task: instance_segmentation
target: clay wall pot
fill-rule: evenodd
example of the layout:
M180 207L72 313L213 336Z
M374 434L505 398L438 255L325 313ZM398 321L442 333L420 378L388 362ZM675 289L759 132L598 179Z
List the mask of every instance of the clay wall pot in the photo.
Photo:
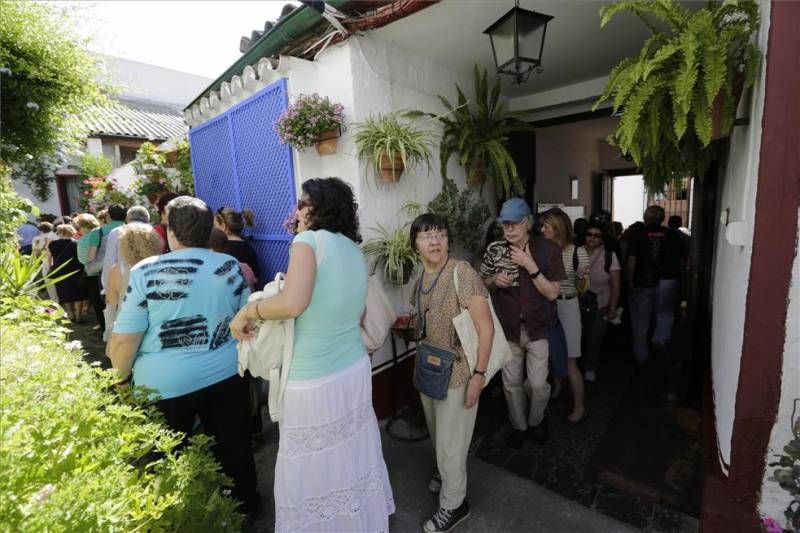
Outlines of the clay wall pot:
M383 181L389 183L397 182L400 178L404 170L404 164L400 155L395 155L394 160L390 159L387 155L383 154L380 159L380 175Z

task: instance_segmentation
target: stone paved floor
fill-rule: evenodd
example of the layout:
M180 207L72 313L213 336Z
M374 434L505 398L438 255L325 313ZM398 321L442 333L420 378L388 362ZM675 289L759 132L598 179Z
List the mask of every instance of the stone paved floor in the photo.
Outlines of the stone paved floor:
M633 368L622 359L606 358L598 383L587 386L587 416L579 425L572 425L565 420L571 406L568 391L550 405L546 414L552 437L542 446L527 441L521 450L513 450L504 444L511 429L507 421L504 399L499 381L490 385L482 397L475 434L470 451L470 494L474 515L459 531L629 531L629 527L652 532L693 532L697 530L697 521L689 516L635 494L612 487L597 480L590 467L590 460L633 375ZM384 451L395 491L398 511L390 522L392 531L419 531L419 525L433 509L433 500L424 488L431 460L428 440L415 443L398 442L383 432ZM265 413L265 432L254 438L260 490L264 498L264 512L247 530L252 531L271 531L274 524L274 502L272 498L273 469L277 450L277 426L268 421ZM82 324L73 324L71 339L81 340L87 353L86 360L109 365L99 333L93 330L94 318L90 317ZM524 509L519 516L514 515L517 509ZM516 487L510 493L505 487Z

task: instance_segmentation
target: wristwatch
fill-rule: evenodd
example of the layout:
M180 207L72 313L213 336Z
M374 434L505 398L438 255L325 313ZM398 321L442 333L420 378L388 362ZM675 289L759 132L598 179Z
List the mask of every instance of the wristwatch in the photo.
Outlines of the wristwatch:
M477 369L473 371L473 375L481 375L485 380L486 376L486 371L484 370L482 371Z
M541 273L541 271L540 269L535 272L536 273L530 274L530 275L532 279L534 279L538 277Z

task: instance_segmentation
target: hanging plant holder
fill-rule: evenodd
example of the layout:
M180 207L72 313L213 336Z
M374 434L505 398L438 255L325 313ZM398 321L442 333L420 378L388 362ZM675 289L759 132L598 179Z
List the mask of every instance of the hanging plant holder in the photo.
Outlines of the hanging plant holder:
M712 131L711 140L717 140L729 137L732 131L734 121L732 120L724 129L723 118L725 115L725 94L722 90L715 98L713 102L712 112ZM744 79L742 75L733 80L733 88L731 97L733 102L732 106L734 119L743 91Z
M389 183L395 183L399 180L404 170L405 166L403 162L402 157L398 154L391 158L385 154L380 155L380 164L379 171L382 181Z
M336 153L338 146L338 139L340 136L340 130L338 129L323 132L317 138L315 146L318 154L322 156Z
M470 166L467 180L470 185L477 186L482 186L485 182L487 178L487 171L485 161L480 158L473 160Z

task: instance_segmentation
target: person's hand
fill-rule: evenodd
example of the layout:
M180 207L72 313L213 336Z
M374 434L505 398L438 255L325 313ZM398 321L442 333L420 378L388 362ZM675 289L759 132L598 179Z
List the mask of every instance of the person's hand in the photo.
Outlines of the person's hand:
M534 273L539 269L532 257L525 251L514 247L511 247L511 260L516 264L526 269L530 273Z
M505 288L510 286L513 282L513 277L509 274L503 271L502 271L494 275L493 284L500 288Z
M240 342L253 337L253 322L248 317L247 311L249 306L255 304L248 304L237 313L229 325L230 330L233 337Z
M611 321L616 318L617 310L618 309L614 308L609 307L606 316L607 321Z
M469 380L467 385L464 404L467 409L471 408L477 404L484 382L485 378L479 374L474 374Z

